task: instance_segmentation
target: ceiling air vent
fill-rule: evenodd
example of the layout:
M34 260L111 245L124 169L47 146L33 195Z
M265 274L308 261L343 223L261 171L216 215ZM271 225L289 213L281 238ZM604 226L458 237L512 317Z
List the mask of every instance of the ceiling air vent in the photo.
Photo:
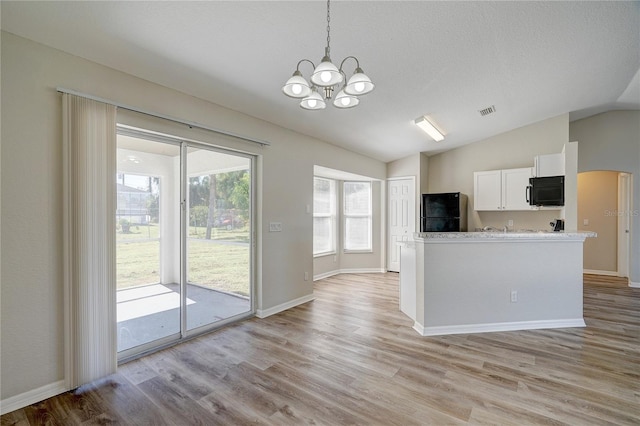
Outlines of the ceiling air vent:
M491 114L495 112L495 105L494 107L493 105L480 110L479 111L479 112L481 116L485 116Z

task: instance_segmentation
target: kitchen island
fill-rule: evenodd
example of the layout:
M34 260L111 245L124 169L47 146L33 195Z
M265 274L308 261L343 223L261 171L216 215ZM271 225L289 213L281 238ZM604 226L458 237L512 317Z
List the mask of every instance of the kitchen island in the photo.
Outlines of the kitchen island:
M480 332L585 326L583 318L583 242L588 237L595 237L596 233L578 232L461 232L433 233L415 233L413 241L401 243L400 274L400 309L414 320L414 329L423 336Z

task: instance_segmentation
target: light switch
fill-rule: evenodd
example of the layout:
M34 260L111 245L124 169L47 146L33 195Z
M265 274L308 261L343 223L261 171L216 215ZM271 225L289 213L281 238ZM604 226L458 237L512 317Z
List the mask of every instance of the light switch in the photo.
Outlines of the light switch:
M588 226L589 224L589 219L583 219L583 224L584 226Z
M269 225L269 232L282 232L282 223L280 222L270 222Z

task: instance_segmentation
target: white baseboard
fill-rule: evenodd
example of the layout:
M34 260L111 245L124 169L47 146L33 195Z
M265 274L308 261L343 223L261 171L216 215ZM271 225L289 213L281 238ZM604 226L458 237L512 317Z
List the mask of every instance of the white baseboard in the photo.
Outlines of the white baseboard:
M344 274L353 274L372 273L383 273L387 272L385 268L356 268L354 269L340 269L339 273Z
M314 300L315 298L313 294L310 294L281 304L265 310L258 309L256 312L256 316L259 318L264 318L278 313L302 304L307 303Z
M628 286L634 288L640 288L640 283L634 282L633 282L629 280L629 282Z
M316 275L315 274L312 281L316 281L334 276L340 274L350 274L373 273L383 273L388 272L384 269L380 268L359 268L357 269L343 269L335 270Z
M65 386L65 380L60 380L62 381L55 382L0 401L0 415L3 415L49 398L65 392L68 390Z
M323 273L316 275L313 276L313 281L316 281L334 276L340 274L340 270L333 270L335 271L331 271Z
M576 319L550 320L512 322L498 323L472 324L447 326L426 327L415 321L413 329L423 336L433 336L455 334L482 333L491 332L524 330L537 329L565 328L580 327L587 327L584 321L581 317Z
M615 277L619 276L617 271L611 271L597 270L583 269L583 273L586 274L598 275L611 276L615 276Z

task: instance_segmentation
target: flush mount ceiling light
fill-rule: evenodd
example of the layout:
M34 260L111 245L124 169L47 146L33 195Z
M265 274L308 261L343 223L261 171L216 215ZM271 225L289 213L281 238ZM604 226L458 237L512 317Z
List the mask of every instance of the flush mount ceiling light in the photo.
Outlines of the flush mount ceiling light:
M343 59L338 69L331 61L330 56L330 0L327 0L327 45L325 49L325 54L317 68L313 62L307 59L300 60L292 76L285 84L282 89L285 95L297 99L301 99L300 106L305 109L312 110L324 109L328 101L332 99L334 91L343 83L333 102L334 106L342 109L354 107L359 104L358 96L367 94L373 90L375 86L361 68L358 59L352 55ZM306 80L299 69L303 62L309 62L314 69L310 79L311 83ZM353 59L356 63L356 67L352 76L347 81L343 66L348 59Z
M426 116L422 116L414 120L415 124L417 125L424 131L433 139L437 142L444 140L444 135L428 120Z

